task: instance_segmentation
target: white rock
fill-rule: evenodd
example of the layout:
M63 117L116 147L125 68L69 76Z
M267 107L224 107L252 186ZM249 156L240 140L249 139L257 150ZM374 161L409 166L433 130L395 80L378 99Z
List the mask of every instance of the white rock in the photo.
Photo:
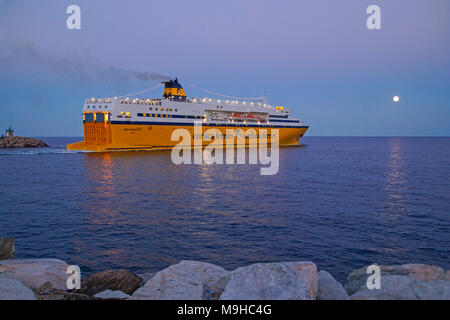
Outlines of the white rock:
M434 280L425 282L417 281L415 288L415 293L419 300L450 300L450 281L444 280Z
M450 282L445 280L440 280L420 281L408 276L390 275L392 276L381 276L381 289L368 289L367 287L363 287L350 297L353 300L450 300Z
M341 284L333 278L331 274L324 270L320 270L318 274L318 291L317 300L349 300L349 296Z
M36 300L36 297L32 290L23 284L20 280L12 278L8 275L4 274L0 274L0 300Z
M0 260L0 273L7 272L11 274L15 278L19 279L27 286L33 289L38 290L45 282L50 282L53 288L59 290L67 290L66 282L69 276L66 272L68 266L66 262L56 259L14 259L10 260Z
M415 280L407 276L391 275L393 276L381 276L381 289L369 289L364 286L358 291L350 297L353 300L417 300L417 296L415 295L414 288Z
M420 264L404 264L402 265L392 265L388 266L380 265L381 276L398 275L408 276L414 279L422 281L443 280L445 279L445 271L441 268L437 266ZM357 291L362 287L365 287L367 280L370 275L366 273L367 267L365 267L352 271L347 279L345 286L346 291L351 295Z
M113 299L111 298L120 299L126 299L131 297L127 294L119 290L105 290L95 295L95 297L105 299Z
M220 267L212 264L194 261L181 261L180 263L171 266L159 272L148 281L145 285L134 292L131 299L166 300L189 300L216 299L220 296L229 278L229 272Z
M231 272L231 277L226 286L220 298L222 300L312 300L316 298L317 294L317 266L313 263L308 261L305 262L258 263L239 268Z

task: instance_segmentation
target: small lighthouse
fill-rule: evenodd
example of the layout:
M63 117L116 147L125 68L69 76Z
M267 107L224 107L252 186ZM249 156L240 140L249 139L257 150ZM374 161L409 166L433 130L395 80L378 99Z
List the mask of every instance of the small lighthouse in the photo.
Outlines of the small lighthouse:
M8 128L9 129L6 129L5 133L5 137L14 137L14 131L11 124L10 124Z

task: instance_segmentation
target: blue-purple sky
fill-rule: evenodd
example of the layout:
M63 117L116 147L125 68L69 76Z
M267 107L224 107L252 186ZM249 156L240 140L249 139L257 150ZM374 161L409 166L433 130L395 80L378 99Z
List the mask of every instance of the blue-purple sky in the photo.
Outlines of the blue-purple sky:
M370 0L274 1L256 0L198 1L89 1L85 0L51 1L0 0L0 84L1 108L0 129L5 129L11 119L18 135L41 136L82 136L81 108L85 97L116 96L153 87L161 80L160 75L177 76L181 83L188 82L207 89L237 96L260 96L267 92L270 104L290 106L294 116L302 118L310 127L309 135L406 136L450 136L450 0ZM67 30L66 25L66 7L74 3L81 7L81 30ZM380 5L382 30L368 30L366 26L366 8L372 4ZM188 96L204 96L197 90L184 85ZM162 89L152 92L151 96L162 96ZM399 103L391 102L394 95L402 97Z

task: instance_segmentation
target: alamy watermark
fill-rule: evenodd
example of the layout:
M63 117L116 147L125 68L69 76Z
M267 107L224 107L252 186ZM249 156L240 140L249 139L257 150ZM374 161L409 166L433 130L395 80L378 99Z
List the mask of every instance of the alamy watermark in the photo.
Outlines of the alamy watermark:
M176 129L171 133L171 141L179 141L177 145L172 149L171 158L173 163L178 165L183 164L246 164L246 146L248 149L248 164L260 164L268 167L260 167L260 175L274 175L278 173L279 167L279 129L271 129L269 134L267 129L259 128L257 132L254 128L242 129L226 129L225 134L222 134L221 130L214 128L207 129L203 134L201 121L194 122L194 133L192 138L190 130L182 128ZM211 142L205 146L204 141ZM224 159L224 151L225 153L225 162Z
M66 27L70 30L81 30L81 9L78 5L72 4L67 7L66 12L69 16L66 21ZM369 5L366 10L366 14L370 15L366 21L366 25L369 30L381 30L381 8L377 5Z
M381 289L381 271L379 266L375 264L368 266L365 273L370 274L370 275L367 280L366 284L367 288L371 290L376 289Z
M70 275L69 276L66 282L66 285L69 290L76 289L80 289L81 287L81 271L78 265L69 265L66 271L66 273Z
M367 8L366 13L370 15L367 19L366 24L367 28L370 30L380 30L381 28L381 10L379 6L377 5L371 5Z
M70 30L76 29L79 30L81 29L81 10L79 6L77 5L69 5L66 10L66 13L71 15L67 18L66 23L66 27Z

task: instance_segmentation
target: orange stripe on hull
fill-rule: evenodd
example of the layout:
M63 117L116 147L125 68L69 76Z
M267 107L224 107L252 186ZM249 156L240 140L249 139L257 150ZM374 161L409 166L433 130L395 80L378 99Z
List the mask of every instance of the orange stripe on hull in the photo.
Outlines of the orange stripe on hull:
M67 150L91 151L95 152L116 151L141 150L170 150L180 142L171 140L172 132L176 129L184 128L190 133L191 139L191 145L194 145L194 126L174 125L140 125L100 123L90 123L86 122L84 125L84 141L67 145ZM295 128L283 127L285 128L273 128L279 131L279 142L280 146L295 146L308 129L307 127ZM265 130L269 136L266 141L270 143L270 136L272 133L272 128L260 127L228 127L212 126L202 125L202 133L209 129L219 130L225 138L226 130L233 130L235 133L238 129L243 133L250 129L254 130L258 134L264 132L259 130ZM203 140L203 146L209 145L212 142ZM238 146L238 139L234 137L234 144ZM248 141L253 139L246 139L246 146L248 146Z

